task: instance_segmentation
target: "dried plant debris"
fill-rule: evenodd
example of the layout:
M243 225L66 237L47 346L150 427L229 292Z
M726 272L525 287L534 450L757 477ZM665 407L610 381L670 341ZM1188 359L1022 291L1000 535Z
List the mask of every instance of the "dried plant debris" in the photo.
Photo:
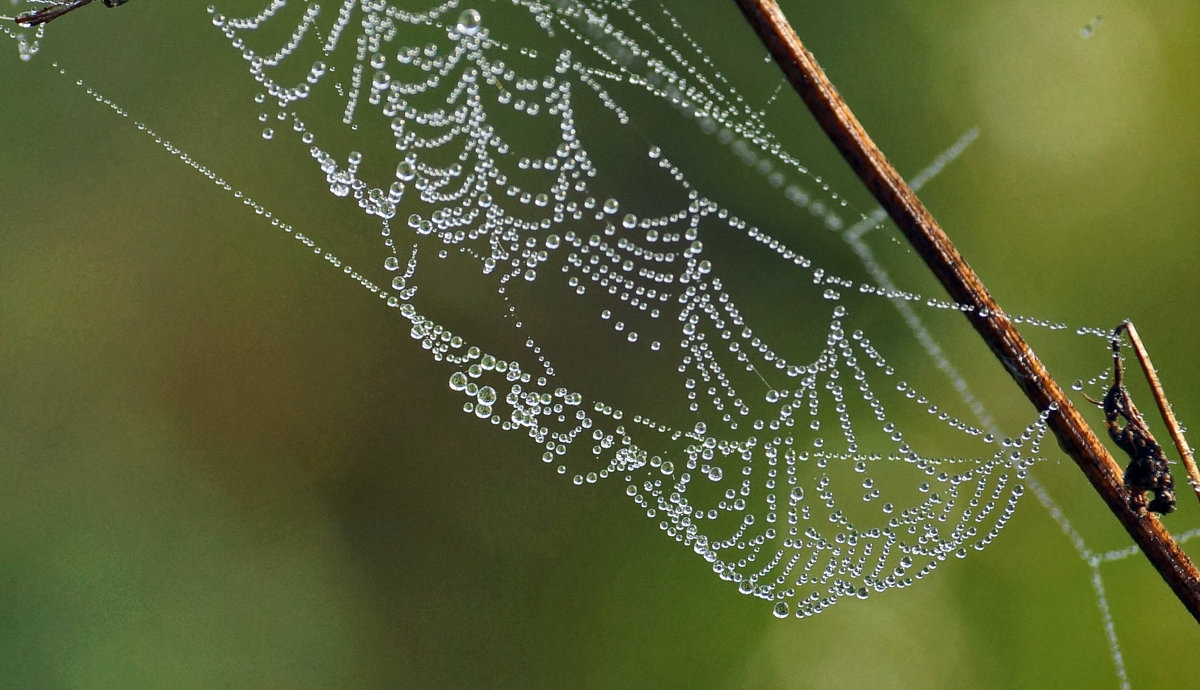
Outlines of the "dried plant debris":
M1176 506L1174 483L1165 454L1151 432L1123 382L1120 352L1119 327L1113 334L1114 370L1114 381L1102 402L1087 398L1092 402L1102 407L1105 414L1105 424L1111 439L1131 457L1124 476L1124 485L1129 493L1129 507L1140 514L1150 511L1166 514L1174 511ZM1147 492L1154 492L1153 500L1147 500Z

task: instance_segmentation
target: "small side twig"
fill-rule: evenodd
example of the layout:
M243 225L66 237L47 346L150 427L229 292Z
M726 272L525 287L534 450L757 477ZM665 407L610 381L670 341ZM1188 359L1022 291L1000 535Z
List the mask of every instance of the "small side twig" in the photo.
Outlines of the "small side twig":
M1114 339L1123 329L1127 333L1136 356L1148 382L1159 411L1184 465L1188 476L1188 481L1197 497L1200 501L1200 470L1197 466L1193 453L1187 441L1168 401L1160 381L1138 332L1131 321L1125 320L1114 332Z
M917 252L956 302L969 306L968 319L1038 411L1048 413L1047 423L1065 452L1073 458L1116 517L1194 618L1200 622L1200 573L1154 514L1140 515L1129 506L1123 482L1123 472L1047 370L928 211L872 140L794 31L774 0L735 0L787 78L841 154L895 222Z
M72 11L91 3L94 0L67 0L51 4L32 12L22 14L16 17L0 16L0 19L13 21L24 28L31 28L48 23ZM123 4L128 0L103 0L103 4L108 7L115 7Z
M19 25L28 28L51 22L55 19L90 3L93 0L70 0L65 2L49 5L32 12L20 15L13 19Z

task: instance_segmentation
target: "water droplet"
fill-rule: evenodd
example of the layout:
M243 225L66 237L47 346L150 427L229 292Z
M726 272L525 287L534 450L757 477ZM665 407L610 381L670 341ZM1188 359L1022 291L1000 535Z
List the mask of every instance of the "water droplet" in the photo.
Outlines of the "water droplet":
M461 34L470 36L476 34L479 30L481 26L481 16L480 12L474 9L466 9L459 14L456 27Z
M396 177L402 181L411 181L415 176L415 166L412 160L406 159L398 164L396 168Z
M476 396L477 400L481 403L487 404L491 404L495 402L497 398L496 391L491 386L485 386L480 388L480 389Z

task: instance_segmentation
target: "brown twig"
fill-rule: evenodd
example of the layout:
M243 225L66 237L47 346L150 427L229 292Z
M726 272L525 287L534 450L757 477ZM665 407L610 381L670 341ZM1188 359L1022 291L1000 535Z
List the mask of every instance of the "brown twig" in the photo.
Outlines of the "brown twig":
M743 13L835 146L898 226L956 302L972 307L965 314L1038 411L1048 413L1047 422L1062 447L1078 464L1105 502L1195 619L1200 622L1200 574L1153 513L1141 517L1129 507L1120 468L1095 435L925 207L876 146L786 20L774 0L736 0Z
M1126 320L1114 331L1114 338L1123 328L1128 335L1136 356L1149 384L1162 418L1170 434L1188 474L1189 483L1200 500L1200 471L1197 467L1194 456L1166 397L1160 381L1138 332L1131 321Z
M23 27L28 28L48 23L61 16L88 4L94 0L71 0L50 5L29 13L20 15L13 20Z
M16 17L0 16L0 19L14 21L19 25L25 28L30 28L45 24L79 8L90 4L94 0L66 0L51 4L32 12L22 14ZM123 4L128 0L103 0L103 5L112 8Z

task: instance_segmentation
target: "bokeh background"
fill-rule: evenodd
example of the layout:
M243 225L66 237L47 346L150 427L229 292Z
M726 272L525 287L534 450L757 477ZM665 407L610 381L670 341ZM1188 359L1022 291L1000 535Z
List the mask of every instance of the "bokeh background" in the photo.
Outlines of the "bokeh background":
M353 256L361 236L377 232L352 207L329 196L301 146L262 141L253 83L200 4L136 0L117 10L89 6L51 25L39 56L21 63L10 40L0 61L0 515L0 673L12 687L1110 687L1119 684L1087 568L1048 513L1027 496L1009 527L990 549L944 566L916 587L838 605L814 619L777 621L762 602L738 595L628 503L618 482L582 488L553 473L528 441L468 418L401 318L73 86L81 78L313 238ZM1196 220L1200 215L1200 32L1200 7L1192 2L785 2L783 9L875 138L904 174L914 174L972 126L982 135L922 196L1008 310L1090 327L1135 318L1184 423L1200 417L1196 380ZM1143 559L1134 557L1101 569L1133 686L1193 686L1200 631ZM766 103L780 78L731 2L666 2L743 94ZM1051 446L1035 473L1098 552L1128 544L1078 471ZM864 211L872 204L786 91L767 111L772 128L806 164ZM968 331L945 326L943 337L966 374L1008 427L1030 419L1022 401ZM1107 368L1103 341L1040 333L1032 337L1064 384ZM755 211L762 180L736 172L709 182ZM1173 530L1200 524L1200 509L1183 491ZM465 292L438 296L465 320L482 308ZM902 365L929 366L909 336L897 335ZM793 317L780 300L775 327L785 331ZM669 121L642 125L657 137L673 133ZM480 1L485 20L512 8ZM243 1L221 7L231 15L258 9ZM708 140L717 170L729 153ZM760 209L763 225L793 222Z

